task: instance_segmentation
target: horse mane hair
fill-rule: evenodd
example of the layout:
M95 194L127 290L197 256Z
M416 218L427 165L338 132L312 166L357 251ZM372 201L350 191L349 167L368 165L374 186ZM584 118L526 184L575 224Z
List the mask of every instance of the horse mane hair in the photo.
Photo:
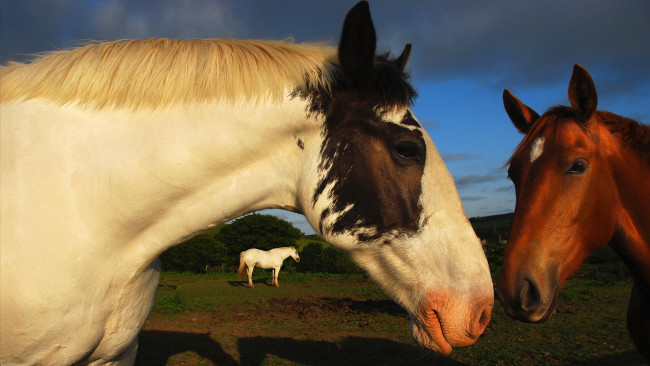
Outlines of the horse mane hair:
M593 121L605 125L612 134L619 136L621 140L641 156L650 162L650 126L644 125L632 119L628 118L606 111L596 111L592 117ZM569 118L577 121L577 117L573 108L565 106L555 106L546 111L537 121L535 121L506 164L509 165L515 157L519 154L549 126L556 126L558 121L561 119ZM577 123L582 128L587 131L587 126L583 123Z
M0 68L0 103L41 98L61 104L73 103L99 109L107 107L128 108L162 108L177 105L219 101L234 102L241 101L280 100L287 95L287 91L299 87L329 91L335 73L339 72L337 49L321 43L305 44L277 41L216 39L174 40L162 38L143 40L122 40L110 42L96 42L70 49L45 53L26 64L13 62Z
M606 125L611 133L619 135L623 141L635 151L645 158L650 164L650 126L642 124L635 120L617 115L613 113L603 111L598 113L602 119L602 123Z

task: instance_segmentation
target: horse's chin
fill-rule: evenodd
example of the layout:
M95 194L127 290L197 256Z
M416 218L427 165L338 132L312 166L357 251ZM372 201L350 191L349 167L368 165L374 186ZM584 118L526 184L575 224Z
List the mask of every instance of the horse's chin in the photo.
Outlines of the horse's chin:
M556 286L551 296L549 301L540 303L538 306L531 310L524 310L521 305L514 305L505 298L500 291L496 292L498 298L501 303L505 313L512 318L525 323L544 323L551 317L555 310L556 303L559 293L559 286Z
M492 292L476 295L472 301L461 301L451 296L433 292L427 295L422 303L411 316L410 330L414 339L422 346L445 355L452 352L452 347L464 347L474 344L486 328L490 320L493 304L493 296Z
M506 311L506 314L515 319L527 323L543 323L550 319L555 310L555 297L552 302L544 307L539 309L535 312L526 312L522 311L518 312L508 309L511 311Z
M447 355L452 352L452 347L445 337L442 327L436 312L435 317L432 317L426 321L426 327L420 318L412 315L410 317L410 331L412 336L417 343L422 346L442 354Z

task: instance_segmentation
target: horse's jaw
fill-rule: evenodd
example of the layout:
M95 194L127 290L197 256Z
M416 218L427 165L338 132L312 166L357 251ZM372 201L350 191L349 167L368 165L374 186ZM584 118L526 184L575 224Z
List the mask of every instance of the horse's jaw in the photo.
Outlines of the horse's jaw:
M408 312L412 321L410 329L413 337L421 346L447 355L453 348L474 344L489 322L494 301L493 286L488 264L480 243L463 212L452 208L461 206L453 201L446 208L444 200L438 199L436 205L424 210L418 231L393 230L380 234L374 227L355 227L339 234L330 229L341 213L333 212L320 222L322 216L316 214L328 207L326 200L317 200L314 205L315 209L305 213L319 235L327 242L349 254L356 264L366 271L374 281L382 287L388 295ZM331 187L327 186L322 196L329 197ZM375 237L368 240L360 240L368 237Z
M469 269L465 268L442 269L448 266L443 263L434 266L428 261L437 255L420 253L415 258L412 250L420 246L427 247L418 239L405 240L402 236L387 244L357 244L355 249L348 251L354 261L368 273L374 281L380 285L390 297L406 310L410 318L410 332L416 342L424 347L443 354L451 353L452 347L464 347L475 343L490 321L494 298L491 284L484 283L483 271L488 271L487 265ZM473 271L473 275L463 278ZM434 273L431 268L440 270Z

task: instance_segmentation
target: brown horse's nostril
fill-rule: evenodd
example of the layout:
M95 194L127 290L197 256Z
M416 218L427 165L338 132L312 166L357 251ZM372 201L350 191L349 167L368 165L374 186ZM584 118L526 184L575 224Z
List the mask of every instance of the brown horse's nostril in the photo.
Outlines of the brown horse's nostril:
M521 282L521 283L517 293L521 310L530 313L534 313L542 304L541 294L539 288L534 280L526 279Z

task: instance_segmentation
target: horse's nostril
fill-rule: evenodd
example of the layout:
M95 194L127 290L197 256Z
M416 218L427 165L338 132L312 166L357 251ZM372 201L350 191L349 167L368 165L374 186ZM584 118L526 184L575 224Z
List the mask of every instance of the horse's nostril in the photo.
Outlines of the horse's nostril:
M518 297L520 301L520 306L523 311L530 312L534 312L540 307L542 303L541 298L541 294L539 288L534 280L525 279L521 284L518 292L519 296Z
M491 318L492 306L487 306L489 307L485 307L481 313L479 320L479 324L480 328L484 329L488 324Z
M479 309L479 313L476 319L475 327L472 336L473 339L477 339L482 334L489 323L491 318L492 310L493 306L493 302L490 302L490 304Z

